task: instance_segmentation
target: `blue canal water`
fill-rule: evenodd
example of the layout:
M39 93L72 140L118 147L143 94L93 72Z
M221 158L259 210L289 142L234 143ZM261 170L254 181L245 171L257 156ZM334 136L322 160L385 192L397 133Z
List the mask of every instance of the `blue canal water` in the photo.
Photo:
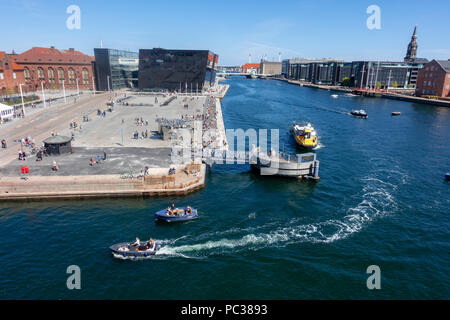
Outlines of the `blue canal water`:
M185 197L8 203L0 203L0 298L75 299L270 299L335 299L450 298L449 243L450 184L443 177L450 169L450 109L383 99L340 96L335 100L328 91L301 87L271 80L253 80L236 77L226 81L232 86L222 103L226 128L280 129L280 142L287 152L295 153L295 147L287 132L292 121L311 121L318 131L321 147L316 151L320 164L320 180L317 184L273 177L260 177L251 172L248 165L215 166L208 174L206 188ZM143 239L153 236L165 245L160 254L152 258L134 261L113 258L107 248L114 243L132 240L137 236ZM200 218L196 221L175 225L156 225L152 214L172 202L179 205L190 204L199 209ZM74 264L81 268L81 290L68 290L66 268ZM368 290L366 268L377 264L381 270L381 290ZM353 118L346 113L363 107L370 115L367 120ZM402 111L401 116L391 117L391 111Z

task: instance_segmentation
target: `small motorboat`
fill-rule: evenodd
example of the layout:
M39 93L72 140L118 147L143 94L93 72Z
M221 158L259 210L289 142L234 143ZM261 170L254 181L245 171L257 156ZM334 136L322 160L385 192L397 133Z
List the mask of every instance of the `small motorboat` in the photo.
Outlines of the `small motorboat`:
M368 118L368 116L366 112L364 111L366 110L361 109L359 110L353 110L349 113L352 115L356 117L363 118Z
M110 246L109 248L114 255L119 255L125 257L149 257L147 256L155 255L157 251L161 248L159 244L155 243L153 249L148 242L143 242L138 246L128 242L120 243Z
M305 149L311 149L317 146L318 142L317 134L313 126L309 123L308 122L305 126L294 123L293 124L290 131L293 137L299 146Z
M187 213L187 207L180 207L182 208L177 208L175 209L176 213L172 214L169 213L168 209L164 209L159 211L154 214L155 216L155 220L157 221L172 222L181 222L186 221L193 220L198 218L198 213L196 209L192 208L191 207L192 211L191 213Z
M445 179L446 181L450 181L450 172L448 172L447 174L446 172Z
M340 97L336 94L332 94L331 97L333 98L337 98Z
M396 116L401 115L401 112L397 111L395 111L391 113L392 116Z

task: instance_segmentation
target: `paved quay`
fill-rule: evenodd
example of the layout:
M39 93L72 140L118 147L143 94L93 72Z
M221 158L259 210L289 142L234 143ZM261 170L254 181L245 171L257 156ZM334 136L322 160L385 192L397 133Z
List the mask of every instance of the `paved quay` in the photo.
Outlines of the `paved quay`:
M213 137L208 136L207 146L204 142L202 147L223 148L226 144L226 138L219 98L215 98L215 94L224 94L227 90L227 86L220 86L210 93L196 95L160 93L146 93L126 92L104 93L89 97L85 96L67 105L49 108L33 113L23 119L16 119L14 126L0 127L0 138L7 140L8 149L1 149L0 170L0 199L39 199L43 198L127 195L151 195L184 194L203 187L205 182L205 165L187 158L181 163L172 161L173 148L177 146L197 147L202 145L195 138L189 144L178 131L200 126L200 133L212 128ZM38 148L42 146L45 139L53 134L72 137L72 152L60 155L43 156L42 161L36 161L36 157L30 147L24 146L19 142L22 138L31 137ZM172 135L164 140L159 131L159 124L161 120L182 124L180 128L174 127ZM18 160L19 149L27 153L26 160ZM148 168L147 174L134 181L128 176L137 176L144 173L144 168ZM170 167L178 168L175 175L168 175ZM20 172L23 166L28 167L29 172L25 175ZM59 166L57 171L51 170L54 162ZM113 107L106 105L111 101L115 102ZM96 162L91 165L91 158ZM98 164L97 157L102 159Z

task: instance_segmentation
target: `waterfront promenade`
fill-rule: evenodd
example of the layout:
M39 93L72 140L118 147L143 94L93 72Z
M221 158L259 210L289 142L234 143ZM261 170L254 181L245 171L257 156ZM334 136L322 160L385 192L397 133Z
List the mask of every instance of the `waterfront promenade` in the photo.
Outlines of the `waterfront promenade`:
M411 102L433 105L438 106L450 107L450 101L438 99L431 99L405 94L399 92L380 90L363 90L356 88L352 88L340 86L325 85L321 85L304 82L305 81L292 80L284 78L273 78L276 80L283 81L291 84L331 91L350 93L355 92L359 95L370 97L377 97L390 99Z
M0 127L0 137L7 140L8 149L1 149L2 156L0 160L0 199L27 199L133 195L155 195L184 194L205 186L205 166L198 160L182 159L182 163L174 162L172 149L180 144L183 138L179 131L194 127L195 122L204 122L203 131L213 127L214 136L208 146L214 148L226 146L225 130L219 98L214 98L218 94L225 94L228 86L221 86L209 93L191 96L187 94L115 92L80 98L76 103L45 109L15 121L14 125ZM29 136L38 147L52 134L72 137L72 153L55 156L44 156L42 161L36 161L36 155L30 155L31 148L21 145L20 140ZM158 123L162 120L166 122L184 124L178 129L173 127L169 137L163 137ZM29 154L25 161L18 160L19 149ZM26 176L20 173L24 165L30 170ZM176 168L176 174L169 175L169 168ZM115 101L113 108L106 104ZM51 169L56 162L57 172ZM131 180L123 176L135 176Z

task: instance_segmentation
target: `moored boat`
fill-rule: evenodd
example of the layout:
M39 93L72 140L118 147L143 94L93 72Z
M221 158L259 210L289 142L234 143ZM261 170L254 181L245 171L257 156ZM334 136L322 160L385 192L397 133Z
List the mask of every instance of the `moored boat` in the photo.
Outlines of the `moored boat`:
M368 116L365 110L361 109L359 110L353 110L349 113L352 115L356 117L363 118L368 118Z
M308 122L305 126L294 123L291 128L291 133L293 137L299 146L306 149L311 149L317 146L318 142L317 134L313 126L309 123Z
M450 172L448 172L447 174L446 172L445 179L446 181L450 181Z
M191 208L191 212L189 214L188 209L188 207L183 207L181 208L176 208L175 210L169 211L169 209L164 209L159 211L154 214L155 216L155 220L159 221L170 222L181 222L186 221L193 220L198 218L198 214L197 209Z
M401 112L395 111L391 113L392 116L396 116L401 115Z

